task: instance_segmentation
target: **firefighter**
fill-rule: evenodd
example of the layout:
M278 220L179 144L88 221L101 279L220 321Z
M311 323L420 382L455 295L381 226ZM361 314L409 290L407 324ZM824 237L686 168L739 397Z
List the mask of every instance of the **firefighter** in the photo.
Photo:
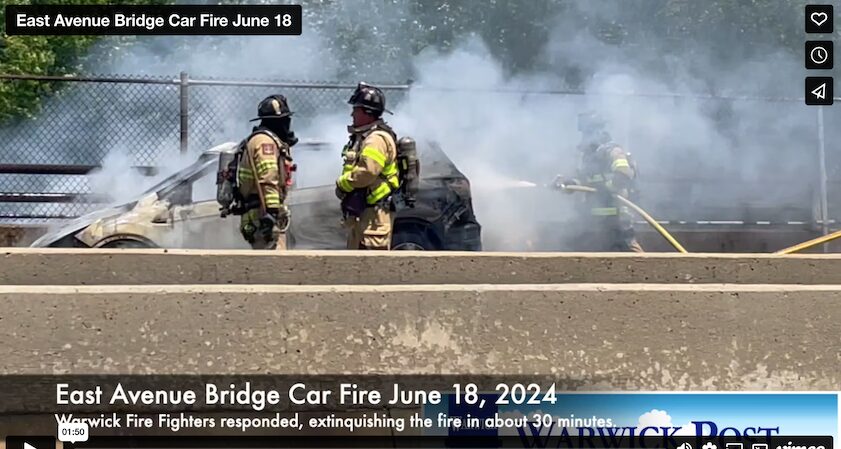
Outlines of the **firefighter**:
M628 199L633 190L636 177L636 167L622 147L612 141L603 119L595 113L585 113L578 116L578 129L582 137L578 147L581 158L576 179L566 179L559 182L566 185L581 185L598 189L597 193L582 193L580 225L581 229L575 240L576 249L587 251L603 251L644 252L636 239L630 210L613 196L617 194Z
M392 195L399 187L398 168L396 163L397 151L396 135L382 118L383 113L387 112L385 95L379 88L360 82L348 102L352 107L352 125L348 126L349 141L343 150L344 163L342 173L336 181L336 193L341 201L344 224L348 231L347 249L390 250L395 207Z
M240 230L245 240L249 242L253 249L286 250L286 231L289 225L289 211L284 203L289 189L292 183L292 172L296 167L292 164L291 149L298 141L291 129L291 112L286 98L282 95L272 95L261 101L258 106L258 116L250 122L260 120L259 125L253 128L251 134L246 138L237 174L238 192L245 210L241 217Z

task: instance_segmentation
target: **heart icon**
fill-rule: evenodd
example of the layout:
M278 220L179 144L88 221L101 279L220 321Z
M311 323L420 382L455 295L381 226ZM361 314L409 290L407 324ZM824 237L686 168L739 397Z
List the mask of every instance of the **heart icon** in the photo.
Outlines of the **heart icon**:
M828 17L827 13L823 12L813 12L810 17L813 22L819 26L823 25L828 19Z

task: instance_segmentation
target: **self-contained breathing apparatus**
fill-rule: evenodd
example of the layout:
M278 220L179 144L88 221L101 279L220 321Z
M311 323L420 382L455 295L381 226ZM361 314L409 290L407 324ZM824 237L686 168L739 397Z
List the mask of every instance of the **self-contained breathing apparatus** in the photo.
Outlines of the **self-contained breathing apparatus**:
M239 195L236 186L237 182L236 175L239 159L242 153L238 149L233 152L220 152L218 162L216 183L217 187L216 199L220 206L221 217L224 218L233 213L233 210L237 210L240 214L244 213L235 206L234 202Z
M241 215L254 208L264 208L264 201L259 183L255 175L256 188L259 198L244 198L240 191L238 171L243 157L247 152L247 142L256 135L261 133L268 136L274 140L279 150L278 155L278 171L279 179L278 183L283 202L288 190L293 184L293 174L297 169L288 150L288 146L283 144L276 134L264 128L256 130L239 144L235 152L222 152L219 157L217 173L217 201L220 205L220 215L224 218L229 215ZM251 167L257 167L253 160L248 162ZM288 215L288 211L283 208L282 212Z
M416 196L419 190L420 174L420 161L417 154L416 144L415 140L410 137L402 137L397 143L397 158L399 186L398 191L400 197L407 207L414 208L416 201Z
M627 187L628 200L637 201L638 199L637 179L639 178L639 173L636 161L632 154L623 150L626 159L633 173L633 177L628 181L630 181ZM609 167L610 163L610 154L614 149L622 147L613 141L610 141L601 145L595 150L602 162L602 166ZM613 175L609 173L610 169L605 171L612 177Z

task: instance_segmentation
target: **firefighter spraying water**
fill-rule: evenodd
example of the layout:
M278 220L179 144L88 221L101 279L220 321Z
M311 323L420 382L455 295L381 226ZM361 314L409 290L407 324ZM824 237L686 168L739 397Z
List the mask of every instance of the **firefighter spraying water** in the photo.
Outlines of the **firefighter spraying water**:
M594 190L592 194L583 196L577 205L578 215L576 238L572 241L575 251L622 251L643 252L642 248L636 240L632 217L627 206L616 198L617 195L626 198L631 196L638 173L635 165L629 155L616 143L612 141L603 119L595 113L585 113L578 116L578 129L581 134L581 140L578 146L580 161L575 179L559 176L554 183L568 193L574 193L573 189L563 189L562 186L581 186L590 187Z
M679 253L687 252L679 242L643 209L630 200L635 190L635 184L639 171L630 154L612 140L606 129L606 122L597 114L589 112L578 115L578 129L582 136L579 144L580 160L576 177L565 177L560 175L547 187L569 194L578 194L576 201L577 218L575 237L570 245L574 251L598 251L602 252L621 251L644 252L636 239L631 211L636 212L661 234ZM507 183L510 187L519 188L539 187L537 184L526 181L512 181Z

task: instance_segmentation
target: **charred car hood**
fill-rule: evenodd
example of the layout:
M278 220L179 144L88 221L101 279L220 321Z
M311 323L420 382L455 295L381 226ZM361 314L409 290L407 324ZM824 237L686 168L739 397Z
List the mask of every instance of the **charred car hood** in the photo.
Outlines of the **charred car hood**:
M130 201L98 210L64 223L59 227L47 233L32 243L30 247L47 247L70 235L76 235L98 221L102 221L116 217L132 210L140 203L151 203L166 196L174 186L186 179L213 166L220 151L231 151L237 144L233 142L227 142L204 152L196 161L184 168L166 177L161 181L135 197Z
M120 215L132 209L137 202L131 202L125 204L104 208L79 217L73 220L64 223L59 227L43 235L32 243L30 247L48 247L54 243L70 234L75 234L83 230L99 220L110 218Z
M34 247L48 247L67 236L72 235L81 242L88 246L92 246L101 238L109 234L109 228L122 222L131 222L141 217L151 220L167 211L168 203L159 201L156 193L149 193L139 200L115 206L110 207L87 214L64 224L59 228L42 236L29 246Z

